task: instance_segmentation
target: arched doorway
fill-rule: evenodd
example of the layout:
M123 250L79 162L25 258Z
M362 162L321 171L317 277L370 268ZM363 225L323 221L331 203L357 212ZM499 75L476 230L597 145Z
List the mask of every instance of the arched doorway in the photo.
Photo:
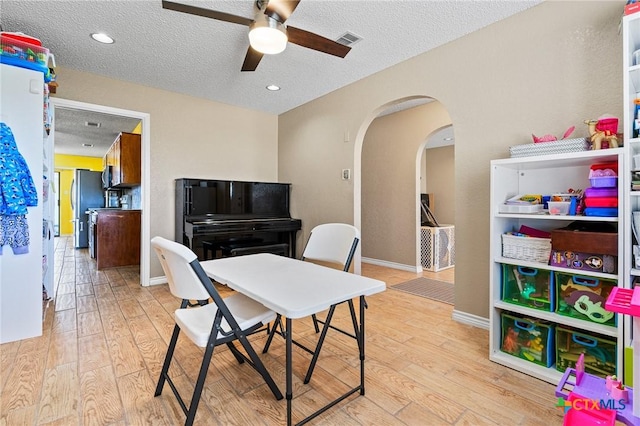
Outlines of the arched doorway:
M444 106L435 99L423 96L401 99L384 105L372 114L371 119L362 125L355 142L354 163L354 223L362 230L363 242L361 256L367 262L377 261L384 266L417 272L422 270L420 260L420 237L419 232L421 220L420 205L420 170L421 158L428 136L447 126L451 126L451 120Z

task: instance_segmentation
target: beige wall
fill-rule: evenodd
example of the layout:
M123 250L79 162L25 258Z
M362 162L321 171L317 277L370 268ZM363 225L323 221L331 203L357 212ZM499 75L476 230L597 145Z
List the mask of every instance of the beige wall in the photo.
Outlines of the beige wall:
M587 135L581 121L607 113L622 117L621 40L618 28L624 0L594 2L548 2L322 97L278 117L170 92L109 79L58 66L57 71L59 86L57 97L149 113L151 117L151 235L173 236L174 211L173 180L179 177L223 178L250 180L275 180L292 183L292 215L303 219L302 241L314 225L332 220L360 224L360 153L367 127L380 111L392 103L417 96L428 96L439 100L447 110L456 131L455 159L456 200L456 311L488 317L488 284L489 160L507 157L509 145L530 142L530 134L560 133L571 125L577 125L577 135ZM160 265L152 257L151 276L161 275ZM343 182L340 170L350 168L354 178ZM372 232L363 235L363 244L381 238Z
M362 152L362 257L394 263L399 265L416 267L419 263L416 253L417 237L420 217L418 207L419 191L416 186L417 178L424 145L428 135L451 123L450 118L445 108L438 101L380 117L373 121L366 132ZM370 238L373 234L377 238Z
M424 149L424 170L425 192L433 194L433 205L431 209L439 225L447 224L451 225L455 223L455 160L454 145L428 149Z
M439 100L447 109L456 132L455 157L456 287L455 310L488 318L489 294L488 270L489 256L489 164L492 159L508 157L508 146L530 142L530 134L562 133L569 125L577 125L577 135L586 136L583 120L609 113L622 118L622 41L618 29L624 0L594 2L547 2L341 89L279 116L279 178L294 183L292 214L303 219L305 236L312 225L322 222L337 220L359 224L359 173L361 145L368 125L385 105L413 96L428 96ZM376 229L362 234L363 246L383 238ZM352 181L340 181L340 170L344 168L354 168ZM392 203L400 208L410 202L409 198ZM348 144L343 141L345 133L350 135Z
M151 161L150 172L150 236L158 235L174 239L174 179L181 177L270 181L277 181L278 153L277 140L278 125L276 116L161 90L110 79L62 67L57 67L58 92L56 97L136 111L150 114ZM150 277L163 276L160 264L152 254Z

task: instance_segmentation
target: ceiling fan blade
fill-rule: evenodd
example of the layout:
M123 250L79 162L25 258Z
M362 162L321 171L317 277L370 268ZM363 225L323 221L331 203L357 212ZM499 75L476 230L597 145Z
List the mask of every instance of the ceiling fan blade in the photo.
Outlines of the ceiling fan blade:
M351 47L343 45L334 41L308 31L289 26L287 26L288 41L298 45L325 53L343 58L348 54L351 49Z
M301 0L269 0L264 13L268 16L273 18L277 20L282 23L286 21L296 8Z
M248 26L253 22L253 19L247 18L226 13L194 6L163 0L162 3L162 7L166 9L189 14L213 19Z
M257 51L250 46L249 46L247 51L243 65L241 71L254 71L257 67L263 56L263 54Z

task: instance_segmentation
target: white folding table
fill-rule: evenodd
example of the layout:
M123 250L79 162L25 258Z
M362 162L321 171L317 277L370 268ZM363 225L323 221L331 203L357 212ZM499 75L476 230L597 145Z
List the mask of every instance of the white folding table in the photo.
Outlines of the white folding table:
M286 379L287 425L291 425L292 387L292 320L302 318L328 309L333 305L358 297L360 298L360 315L357 334L360 360L360 384L298 423L303 424L330 408L355 392L364 395L365 323L365 296L385 291L386 285L381 281L299 260L267 253L224 258L200 262L202 267L210 278L235 290L257 301L286 318L285 334L286 344ZM320 341L313 356L315 360L321 345Z

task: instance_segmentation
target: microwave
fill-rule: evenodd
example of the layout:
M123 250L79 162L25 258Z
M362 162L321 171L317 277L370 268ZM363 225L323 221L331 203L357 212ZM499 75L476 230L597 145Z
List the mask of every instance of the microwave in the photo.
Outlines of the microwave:
M102 179L103 189L108 189L111 187L112 181L112 166L106 166L102 173Z

